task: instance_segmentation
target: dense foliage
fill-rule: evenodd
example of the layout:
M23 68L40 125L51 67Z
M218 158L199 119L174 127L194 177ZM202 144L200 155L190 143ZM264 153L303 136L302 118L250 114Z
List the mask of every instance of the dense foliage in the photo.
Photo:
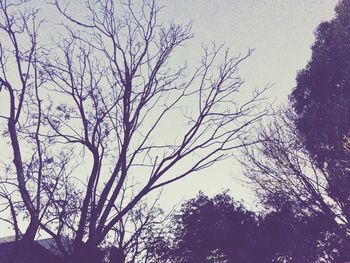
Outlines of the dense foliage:
M329 22L324 22L320 24L315 34L316 38L315 42L312 48L312 57L305 69L301 70L297 77L297 84L290 97L296 116L295 122L298 130L302 136L306 148L310 153L313 159L317 161L319 167L324 168L331 174L328 192L341 203L346 214L350 214L350 202L349 204L350 188L349 157L350 113L350 1L341 1L336 8L336 15L334 19Z

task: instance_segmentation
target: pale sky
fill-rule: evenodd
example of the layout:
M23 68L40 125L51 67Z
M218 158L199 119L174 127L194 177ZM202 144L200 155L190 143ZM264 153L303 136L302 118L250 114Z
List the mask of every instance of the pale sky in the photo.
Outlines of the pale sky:
M240 74L246 81L246 85L255 88L263 87L269 82L274 84L268 94L270 101L276 100L278 104L286 100L288 95L295 84L296 72L305 66L311 54L310 47L314 40L313 32L319 23L333 17L337 0L159 0L160 5L165 6L160 15L159 21L173 20L182 24L193 20L193 32L195 37L187 44L187 48L181 50L181 57L190 62L199 60L201 52L201 43L209 43L214 40L218 45L224 43L234 54L245 53L249 47L256 50L240 69ZM255 204L254 199L247 185L243 186L240 168L234 159L219 163L203 172L191 175L165 188L160 203L165 208L169 208L185 199L192 198L201 190L210 195L221 192L225 189L230 189L233 196L238 200L243 199L249 208L253 208ZM46 12L47 17L55 17L50 8ZM0 232L0 236L6 235L3 228ZM46 32L50 32L50 28L46 28Z

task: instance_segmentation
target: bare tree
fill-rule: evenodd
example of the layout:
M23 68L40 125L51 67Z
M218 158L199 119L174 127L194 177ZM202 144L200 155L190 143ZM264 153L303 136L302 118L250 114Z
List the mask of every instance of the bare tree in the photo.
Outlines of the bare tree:
M133 213L144 197L188 175L202 170L231 155L232 151L245 145L248 130L267 112L261 105L263 101L262 94L266 88L247 94L240 94L244 82L237 73L238 67L252 52L234 57L222 46L204 46L202 59L196 67L178 66L175 59L176 51L192 38L191 25L162 24L158 22L157 15L160 9L153 0L119 2L111 0L87 1L84 6L78 6L85 18L81 20L70 13L69 5L59 0L52 3L63 17L64 21L62 34L55 44L41 53L38 44L38 32L41 22L37 21L37 10L31 10L29 14L11 11L27 3L21 0L16 4L1 1L1 10L3 18L1 30L8 35L9 42L2 42L1 57L1 86L9 95L9 114L1 117L9 123L5 131L9 133L13 152L16 180L25 207L30 216L30 224L24 237L32 240L39 227L55 238L63 256L70 262L102 262L103 255L98 247L109 239L111 233ZM18 81L11 82L8 58L15 60ZM62 237L67 237L73 243L68 249L62 243Z

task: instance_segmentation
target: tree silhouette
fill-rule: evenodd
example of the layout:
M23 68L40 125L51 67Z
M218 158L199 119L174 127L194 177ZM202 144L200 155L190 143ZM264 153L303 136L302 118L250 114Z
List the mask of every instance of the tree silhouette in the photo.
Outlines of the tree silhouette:
M151 262L233 262L251 263L256 262L294 262L315 262L322 258L332 263L339 259L337 251L333 251L335 243L339 241L332 231L333 222L322 213L316 212L312 214L302 214L298 213L294 202L285 196L277 198L279 204L270 198L270 210L263 215L258 215L245 209L242 205L236 202L226 193L219 194L212 198L200 193L197 197L184 203L180 211L174 217L172 227L167 235L157 243L154 243L155 247L150 247L149 253L153 255ZM321 246L319 241L327 238L327 242L323 242Z
M153 253L161 255L165 262L253 262L262 258L260 252L255 250L255 244L257 236L257 222L254 213L245 210L243 206L235 202L227 193L219 194L212 198L200 193L197 197L186 202L182 206L181 210L174 216L172 229L167 236L167 246L161 247L160 245Z

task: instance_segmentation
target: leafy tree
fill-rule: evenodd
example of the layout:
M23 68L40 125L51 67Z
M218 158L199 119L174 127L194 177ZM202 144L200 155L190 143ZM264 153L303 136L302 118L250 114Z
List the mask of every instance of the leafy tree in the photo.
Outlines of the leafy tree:
M257 224L254 213L245 210L243 206L233 201L231 197L226 193L210 198L201 192L197 197L188 201L183 204L181 209L174 218L174 227L172 231L173 238L172 245L166 252L169 262L216 262L220 260L231 262L252 262L261 258L258 251L254 251L254 245L256 240Z
M319 258L327 256L333 260L337 255L323 252L328 250L326 245L321 246L320 241L327 236L329 242L334 242L339 240L331 240L332 221L321 213L305 214L296 213L296 205L287 198L278 198L280 206L275 205L273 211L270 204L270 211L263 215L258 215L245 209L242 205L234 201L227 193L219 194L212 198L206 196L200 193L197 197L186 202L174 219L173 227L170 232L151 253L153 253L154 262L193 262L197 263L208 262L240 262L244 263L263 262L269 263L274 262L316 262ZM271 197L270 202L274 203Z
M291 262L295 263L302 262L318 262L321 258L328 259L323 262L343 262L339 256L339 252L342 248L340 244L341 240L334 232L334 221L320 211L300 211L300 203L280 192L277 196L271 195L267 196L269 200L265 200L265 206L271 210L260 222L259 227L260 236L262 242L266 242L264 249L270 256L270 262Z
M312 58L304 69L300 71L297 77L297 85L289 98L296 113L295 119L296 127L300 133L304 144L313 159L317 161L319 167L325 168L330 175L327 192L341 204L341 208L346 215L350 217L350 183L349 162L350 154L348 140L350 133L350 22L350 1L344 0L337 5L335 18L328 22L321 23L315 33L316 39L312 49Z

